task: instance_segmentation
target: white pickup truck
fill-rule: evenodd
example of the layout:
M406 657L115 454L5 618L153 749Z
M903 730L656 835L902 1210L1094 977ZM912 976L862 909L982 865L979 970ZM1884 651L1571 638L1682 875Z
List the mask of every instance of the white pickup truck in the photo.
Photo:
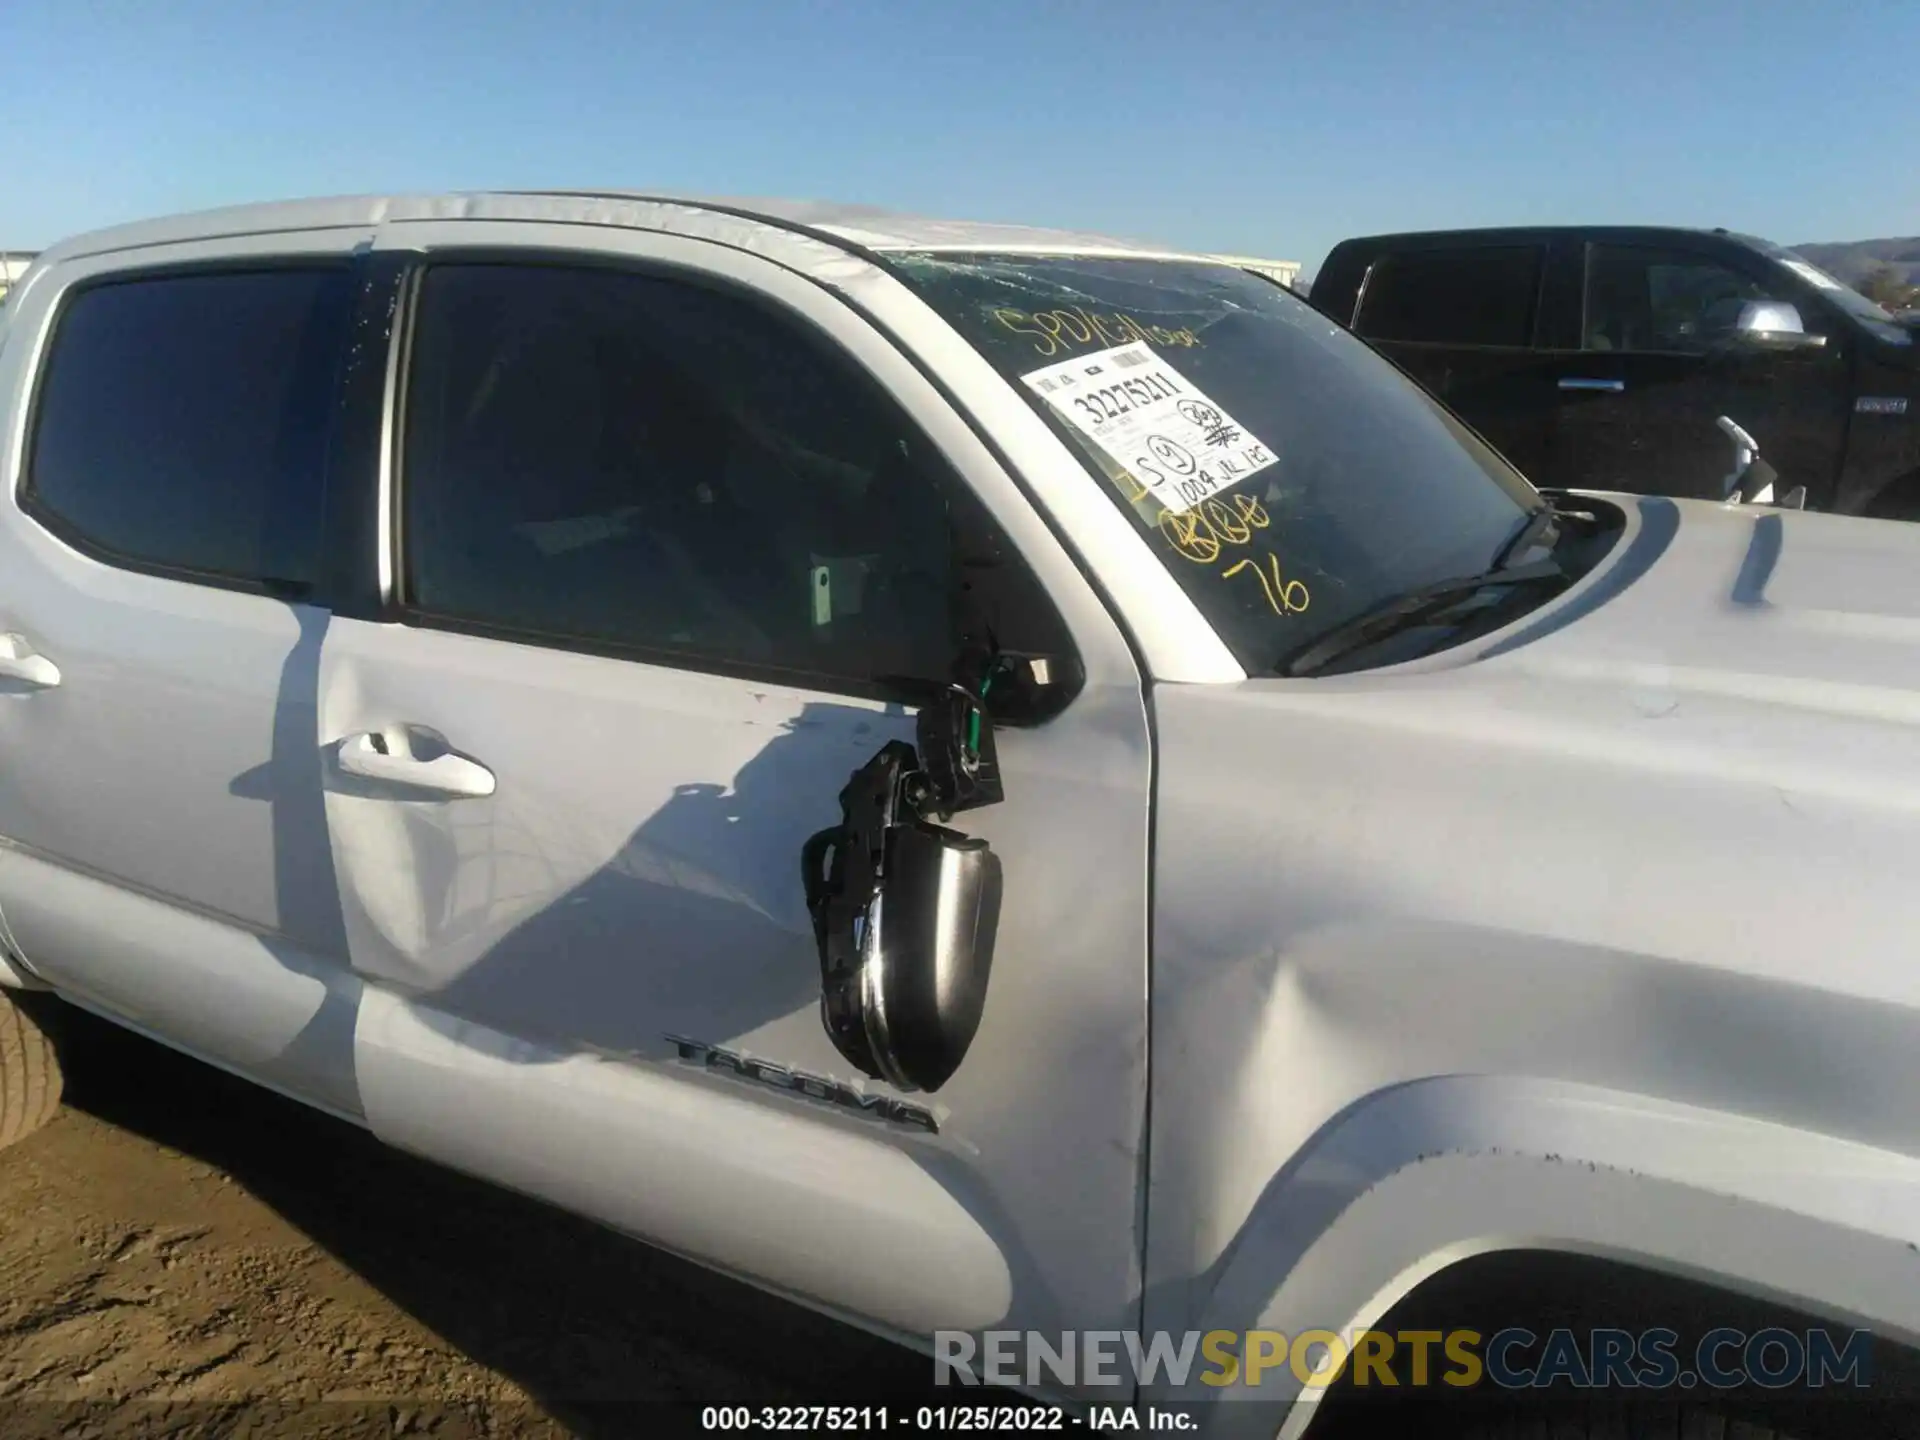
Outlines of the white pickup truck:
M1691 1297L1904 1347L1920 1335L1920 528L1741 505L1537 492L1377 355L1282 288L1215 261L1069 234L820 208L580 192L283 203L158 221L73 239L41 254L0 314L0 983L0 1140L18 1139L55 1101L43 989L441 1162L540 1197L952 1361L952 1379L1004 1379L1065 1406L1200 1400L1218 1433L1300 1433L1352 1335L1446 1294L1441 1328L1505 1322L1542 1278L1594 1326ZM1099 1374L1027 1350L1089 1335L1207 1337L1243 1364ZM1255 1364L1320 1331L1309 1363Z

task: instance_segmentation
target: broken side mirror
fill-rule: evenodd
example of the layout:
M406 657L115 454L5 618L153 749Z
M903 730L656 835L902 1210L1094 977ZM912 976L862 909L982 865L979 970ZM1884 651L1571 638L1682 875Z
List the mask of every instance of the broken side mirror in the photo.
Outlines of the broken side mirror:
M853 775L841 794L842 822L810 838L802 854L803 881L821 963L823 1025L840 1054L865 1074L906 1091L938 1091L956 1071L970 1046L984 1011L1001 899L1001 866L986 842L934 822L1002 799L992 726L977 695L957 685L920 709L916 746L891 741Z

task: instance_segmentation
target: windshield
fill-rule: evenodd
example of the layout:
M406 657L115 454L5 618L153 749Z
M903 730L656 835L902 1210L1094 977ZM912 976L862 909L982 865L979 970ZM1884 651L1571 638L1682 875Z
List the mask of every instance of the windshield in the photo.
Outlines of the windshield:
M1248 670L1260 675L1341 624L1417 587L1484 571L1541 501L1526 481L1381 357L1282 287L1230 266L1181 261L939 254L891 255L897 269L1065 435Z
M1893 318L1888 310L1793 251L1781 249L1773 257L1784 266L1825 293L1831 302L1859 318L1885 320Z
M1768 252L1775 261L1821 291L1828 301L1868 327L1872 332L1891 343L1905 345L1910 343L1910 337L1890 311L1791 250L1770 245Z

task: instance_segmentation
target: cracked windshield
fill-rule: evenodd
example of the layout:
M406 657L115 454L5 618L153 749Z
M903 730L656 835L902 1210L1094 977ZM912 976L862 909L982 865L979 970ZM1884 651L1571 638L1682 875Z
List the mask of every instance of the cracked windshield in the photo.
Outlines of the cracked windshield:
M1326 633L1396 595L1486 569L1537 500L1527 482L1380 358L1278 285L1233 267L1178 260L926 254L893 257L910 282L1064 432L1252 674L1266 673Z

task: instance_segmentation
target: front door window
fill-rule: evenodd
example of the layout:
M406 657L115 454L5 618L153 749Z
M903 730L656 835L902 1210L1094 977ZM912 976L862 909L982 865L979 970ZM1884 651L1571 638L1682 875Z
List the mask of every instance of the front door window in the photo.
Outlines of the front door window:
M1641 247L1595 245L1589 251L1583 349L1590 351L1706 354L1730 337L1747 302L1787 298L1719 262L1690 252Z

